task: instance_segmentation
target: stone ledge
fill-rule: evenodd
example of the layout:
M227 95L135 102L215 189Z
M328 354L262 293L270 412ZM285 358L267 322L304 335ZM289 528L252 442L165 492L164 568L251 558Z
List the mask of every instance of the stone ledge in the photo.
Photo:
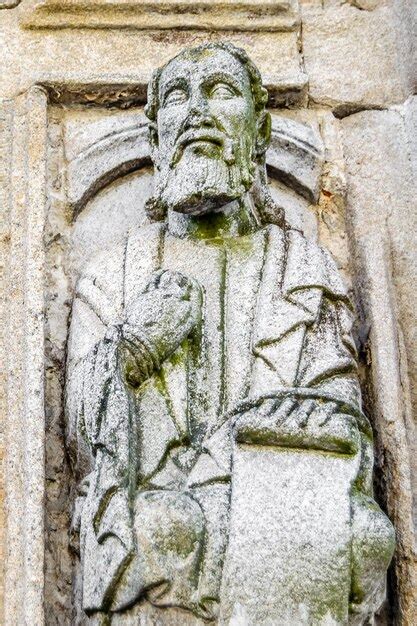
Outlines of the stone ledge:
M22 14L21 25L26 28L43 29L82 28L94 29L121 28L142 30L189 29L197 30L278 31L295 30L299 24L298 11L298 0L229 0L225 2L221 0L64 0L33 0Z
M147 99L147 85L150 77L147 73L140 76L135 80L130 78L124 81L114 75L102 76L88 82L82 82L76 77L69 79L59 73L47 75L39 74L35 83L41 85L48 91L51 103L60 104L80 104L110 106L117 106L123 108L145 104ZM305 103L308 85L308 77L304 72L292 72L285 76L278 74L263 75L263 82L269 93L268 107L273 108L281 106L300 106Z

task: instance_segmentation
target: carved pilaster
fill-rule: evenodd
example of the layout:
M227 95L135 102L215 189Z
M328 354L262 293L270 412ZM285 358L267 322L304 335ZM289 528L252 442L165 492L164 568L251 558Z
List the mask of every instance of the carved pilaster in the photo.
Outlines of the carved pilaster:
M45 202L45 171L47 103L46 93L40 88L34 87L11 103L11 120L10 173L8 195L10 199L10 250L7 281L9 307L5 333L7 365L7 410L5 428L6 557L5 562L5 624L43 624L44 514L44 448L45 432L43 395L44 375L44 298L43 277L44 261L43 238Z

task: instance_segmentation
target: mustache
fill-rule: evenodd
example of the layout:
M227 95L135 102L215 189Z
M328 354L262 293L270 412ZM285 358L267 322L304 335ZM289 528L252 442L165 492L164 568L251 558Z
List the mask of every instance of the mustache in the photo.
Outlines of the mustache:
M180 159L187 145L197 141L205 141L217 145L223 149L223 158L227 164L231 164L235 162L234 149L234 143L230 137L223 132L215 128L209 128L201 127L199 128L191 128L181 133L176 141L172 161L172 165L176 165Z

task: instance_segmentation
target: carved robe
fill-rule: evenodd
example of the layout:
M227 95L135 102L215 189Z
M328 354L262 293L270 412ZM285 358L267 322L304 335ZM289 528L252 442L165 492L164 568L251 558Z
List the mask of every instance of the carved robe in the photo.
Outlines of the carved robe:
M74 301L69 343L66 397L69 447L77 463L81 487L73 526L79 528L83 578L83 606L86 611L118 611L146 596L153 604L182 606L207 619L216 617L230 522L230 482L233 477L232 451L235 440L292 448L312 449L347 454L357 459L352 480L361 499L371 497L372 466L371 431L361 411L348 295L333 262L325 251L296 231L269 225L250 235L223 240L199 241L172 236L164 226L153 224L129 235L124 244L101 254L79 280ZM161 268L176 270L197 280L203 291L203 319L201 327L134 393L126 387L118 360L118 346L122 338L126 307L144 290L153 271ZM251 423L251 410L257 411L266 397L278 398L286 395L332 401L336 408L323 427L311 426L263 430ZM177 528L193 527L174 547L168 545ZM159 535L159 519L165 519L166 534ZM363 595L376 589L373 579Z

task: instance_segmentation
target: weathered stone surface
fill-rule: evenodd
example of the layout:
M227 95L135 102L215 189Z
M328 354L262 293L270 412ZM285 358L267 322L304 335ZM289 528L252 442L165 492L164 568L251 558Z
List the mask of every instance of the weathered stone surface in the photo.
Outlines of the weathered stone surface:
M7 187L10 194L10 253L7 271L8 313L5 326L6 382L7 413L5 423L5 490L6 520L5 619L5 624L43 622L44 550L45 441L44 372L44 248L42 239L45 213L46 171L46 93L37 87L14 101Z
M395 26L398 33L397 38L400 47L403 65L406 70L408 89L408 94L415 94L417 89L417 13L414 0L401 0L398 2L394 2L392 6L395 18Z
M417 144L415 140L417 136L417 97L412 95L405 103L403 113L404 116L405 130L406 151L409 153L410 157L412 172L414 179L414 184L417 177Z
M150 0L145 3L132 0L117 0L110 3L105 0L67 0L63 3L52 0L28 1L22 22L25 27L34 28L76 28L81 26L85 28L130 28L142 30L163 29L177 29L255 31L292 30L298 26L298 0L230 0L226 3L215 0Z
M415 195L409 148L402 115L396 111L364 112L346 118L342 123L349 186L348 197L349 219L354 234L357 271L356 283L370 338L370 357L372 364L374 394L376 401L375 420L381 424L378 428L378 463L381 467L386 482L387 506L398 528L398 548L396 566L396 584L400 591L398 598L401 623L413 623L416 613L416 550L413 520L416 516L416 474L417 444L415 419L416 395L416 321L415 317L416 277L415 252L416 213ZM408 119L411 112L412 102L407 105ZM409 379L412 389L407 389ZM411 400L415 408L411 412Z
M372 617L384 598L385 572L392 555L394 538L391 524L372 499L372 431L361 409L347 292L329 255L286 224L284 210L273 202L266 181L267 150L271 137L271 118L265 110L268 95L246 53L227 44L213 44L185 51L153 74L147 106L151 158L155 168L152 194L144 205L151 223L130 231L119 245L100 253L80 274L75 293L68 346L66 396L69 453L78 485L72 528L80 559L81 609L88 615L122 613L136 603L146 611L147 602L161 608L160 622L170 623L165 607L178 607L198 618L226 624L238 619L246 623L363 623ZM269 170L299 194L317 200L317 178L322 162L322 147L312 131L292 121L276 119ZM93 149L89 150L98 178L104 176Z
M0 87L3 97L11 97L35 83L46 83L52 87L57 98L63 98L64 103L77 102L77 97L70 94L88 94L84 102L100 101L100 93L111 93L110 97L101 97L105 103L125 101L143 104L146 100L146 87L155 64L155 57L160 63L170 58L186 45L196 45L207 41L207 32L145 32L138 34L129 30L108 29L104 30L65 29L61 31L47 30L41 33L20 29L13 11L2 11L1 16L1 29L0 34L4 66L9 70L0 74ZM304 100L307 78L301 68L297 32L269 33L243 33L229 32L227 40L243 46L254 59L263 74L265 84L270 86L272 103L296 103ZM31 51L22 64L16 64L15 60L23 49ZM224 39L224 34L214 31L209 38L214 41Z
M72 210L76 216L81 207L100 190L127 173L151 164L151 152L148 140L148 123L145 116L132 111L122 117L113 118L108 116L100 121L96 117L90 122L87 114L81 133L78 126L81 121L79 113L71 122L71 115L67 116L66 125L66 154L68 161L67 175L68 195ZM266 156L268 172L298 194L311 202L315 202L318 198L323 160L323 148L319 134L314 133L309 126L275 115L272 119L271 142Z
M0 217L1 228L0 264L0 362L5 363L6 358L5 341L7 334L7 327L6 322L8 297L5 276L7 265L10 234L9 214L10 204L7 192L10 171L12 114L10 108L10 103L0 101ZM5 429L4 418L2 417L0 425L0 552L1 563L5 562L5 523L6 519L4 503L4 477L5 473L4 463ZM3 367L0 373L0 412L3 417L7 412L6 392L7 386L7 380L6 373ZM3 571L0 573L0 615L3 615L3 601L4 597L3 578Z
M307 73L309 77L309 95L314 103L331 105L339 115L363 108L379 107L404 101L409 92L408 73L414 70L405 64L402 50L395 26L395 16L390 2L380 2L371 10L361 10L345 2L337 2L324 3L305 0L302 4L303 46L302 52Z
M318 200L312 196L307 199L272 174L270 191L276 203L285 208L289 224L329 249L359 305L355 335L358 339L360 372L366 407L376 435L376 468L377 496L395 523L398 540L395 564L396 580L390 574L389 619L408 625L417 621L413 587L415 579L415 545L412 517L416 472L409 469L415 459L412 408L416 406L416 379L414 282L415 216L410 165L415 166L415 97L402 104L417 89L416 14L413 0L301 0L303 19L298 28L293 3L271 18L272 12L281 2L250 1L254 19L247 20L248 1L237 11L226 5L221 16L215 14L215 3L207 4L207 21L188 12L190 1L183 1L182 27L194 20L196 30L165 28L180 21L177 14L165 14L157 24L151 12L149 22L143 21L143 3L111 0L104 12L85 12L86 2L70 0L76 11L72 15L61 10L69 3L57 0L50 14L35 14L32 0L0 2L0 45L2 52L0 83L1 112L0 125L0 211L5 213L0 250L7 286L6 312L0 315L0 361L12 363L12 375L0 371L1 429L5 434L3 477L0 486L6 482L4 545L8 547L0 574L0 590L6 577L5 623L91 624L97 621L84 615L79 585L71 596L72 573L79 580L76 561L68 546L70 508L75 494L64 446L63 390L66 344L74 281L100 249L124 240L129 229L144 225L143 205L151 192L152 169L146 167L111 182L84 205L74 223L67 190L67 163L89 147L95 124L110 133L141 113L151 70L186 46L227 39L246 49L262 70L271 106L288 107L277 111L278 116L308 124L323 140L325 155ZM43 486L39 421L42 414L42 370L39 364L42 340L38 325L39 301L32 307L39 282L45 283L45 510L38 505ZM114 624L161 623L161 610L150 605L136 607L114 618ZM207 623L180 609L163 609L163 620L175 625ZM364 107L389 107L380 117L335 119L331 110L340 118ZM47 198L43 226L31 227L39 216L37 200ZM39 84L46 95L40 109L38 98L24 93ZM34 250L41 251L45 245L45 267L32 263ZM30 20L49 20L50 26L26 28ZM42 519L45 525L44 562L40 547ZM239 609L231 622L240 623L245 612ZM127 15L116 9L122 5L134 7ZM28 428L27 407L38 407L32 415ZM343 150L339 130L343 124L346 141ZM237 31L221 31L233 22ZM41 117L45 123L45 134L37 124ZM12 402L5 403L5 384ZM33 373L31 381L22 372ZM81 18L86 28L78 28Z
M20 0L4 0L0 2L0 9L6 9L15 7L19 4Z

